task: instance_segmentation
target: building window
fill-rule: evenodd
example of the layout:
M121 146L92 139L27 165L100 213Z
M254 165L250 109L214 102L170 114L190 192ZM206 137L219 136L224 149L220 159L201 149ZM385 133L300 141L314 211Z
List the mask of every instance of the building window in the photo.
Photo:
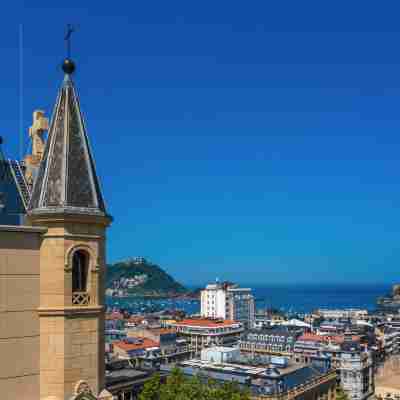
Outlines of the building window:
M72 270L72 292L84 291L88 290L87 289L87 284L88 262L88 258L86 253L80 250L78 250L73 254L73 258L72 263L73 263Z
M75 305L88 305L90 301L90 297L87 289L89 264L89 257L87 253L81 250L77 250L73 255L72 260L72 303Z

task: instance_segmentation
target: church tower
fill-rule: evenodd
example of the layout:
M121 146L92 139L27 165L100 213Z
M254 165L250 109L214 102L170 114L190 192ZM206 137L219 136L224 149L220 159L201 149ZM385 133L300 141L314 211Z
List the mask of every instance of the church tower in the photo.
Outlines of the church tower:
M40 305L38 310L40 325L40 400L52 396L61 400L92 391L96 397L104 387L104 286L105 264L105 231L111 220L106 211L76 91L72 79L75 66L68 58L63 64L64 80L59 91L42 160L34 186L28 210L28 218L31 225L46 227L48 232L43 235L40 250Z

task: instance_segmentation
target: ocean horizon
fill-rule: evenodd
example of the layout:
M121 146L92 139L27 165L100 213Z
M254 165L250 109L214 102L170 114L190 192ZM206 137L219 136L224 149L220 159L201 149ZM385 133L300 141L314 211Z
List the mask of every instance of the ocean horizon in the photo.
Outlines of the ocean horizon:
M384 296L391 292L392 283L366 284L294 284L249 285L241 284L242 287L251 287L256 300L256 309L274 308L285 312L302 313L307 313L319 308L360 308L372 311L376 309L376 301L378 297ZM106 305L111 308L124 308L132 312L143 312L149 309L159 310L166 309L171 310L176 309L183 310L189 314L194 314L200 312L200 305L198 300L165 299L123 298L116 298L106 297Z

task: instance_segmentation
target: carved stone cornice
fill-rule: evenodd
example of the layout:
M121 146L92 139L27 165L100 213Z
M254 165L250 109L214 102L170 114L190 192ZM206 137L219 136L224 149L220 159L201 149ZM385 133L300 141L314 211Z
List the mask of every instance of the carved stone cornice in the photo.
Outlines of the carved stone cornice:
M47 227L37 226L18 226L4 225L0 225L0 231L7 232L15 232L32 233L45 234L48 228Z
M99 315L105 311L105 306L67 306L63 307L40 307L37 309L39 317L42 316L66 316L89 315Z
M105 237L101 235L86 234L76 233L47 233L42 236L45 238L51 238L75 240L77 239L92 240L104 240Z

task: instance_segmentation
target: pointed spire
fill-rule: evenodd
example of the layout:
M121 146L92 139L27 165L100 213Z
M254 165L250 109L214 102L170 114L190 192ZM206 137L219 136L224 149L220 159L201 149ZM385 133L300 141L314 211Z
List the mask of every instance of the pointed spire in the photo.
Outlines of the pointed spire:
M105 215L106 211L94 163L82 115L80 110L79 101L71 76L74 70L72 60L66 60L63 65L65 75L63 83L60 89L51 122L44 154L34 186L32 195L28 210L29 214L54 213L71 213Z

